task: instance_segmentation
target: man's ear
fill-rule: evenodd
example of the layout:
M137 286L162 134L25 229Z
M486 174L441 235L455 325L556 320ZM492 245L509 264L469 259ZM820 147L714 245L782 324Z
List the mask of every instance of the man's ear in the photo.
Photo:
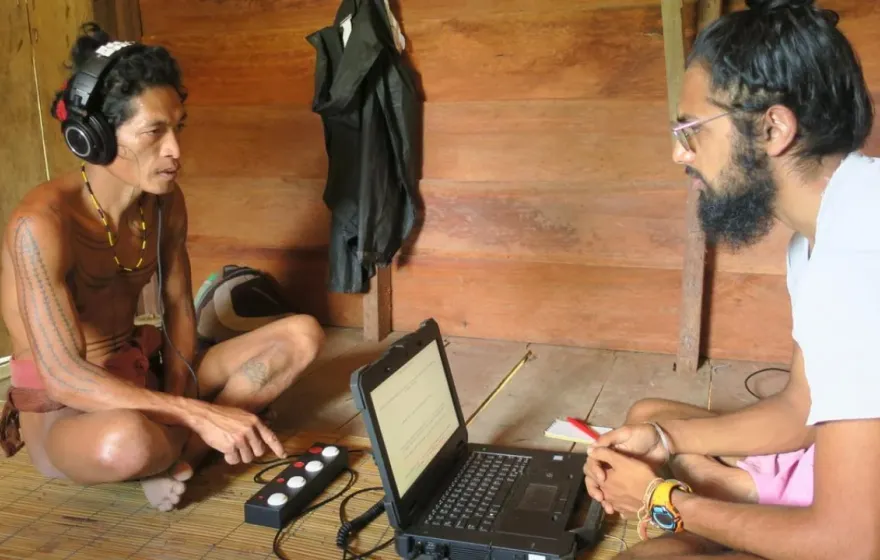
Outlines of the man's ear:
M797 118L791 110L781 105L774 105L767 110L760 124L760 135L765 145L768 155L775 157L781 155L791 148L794 144L798 129Z

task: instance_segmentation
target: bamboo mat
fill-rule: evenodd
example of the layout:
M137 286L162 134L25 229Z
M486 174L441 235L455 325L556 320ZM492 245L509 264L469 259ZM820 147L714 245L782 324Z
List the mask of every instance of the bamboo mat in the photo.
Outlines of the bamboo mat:
M189 482L184 502L180 509L167 513L158 512L148 506L138 483L111 484L83 487L61 480L45 479L31 466L23 449L16 457L0 461L0 559L36 558L41 559L250 560L276 558L271 548L276 530L243 524L243 503L260 487L252 479L264 465L230 466L220 462L207 466ZM342 552L334 544L339 525L340 498L294 522L281 542L281 550L287 558L324 560L342 558ZM350 437L342 439L322 434L299 434L284 441L289 454L304 450L313 442L339 443L353 449L367 449L370 442L364 438ZM356 452L349 463L358 476L346 495L360 489L382 485L370 455ZM351 548L356 551L365 551L389 539L393 535L383 514L352 541ZM615 516L608 521L607 534L624 539L632 547L638 540L636 528ZM362 513L381 497L381 493L370 491L352 498L346 506L346 514L349 519ZM581 557L592 560L606 560L614 557L624 547L618 539L606 538L597 549ZM350 475L342 474L320 499L331 496L345 487ZM371 557L388 560L397 558L392 546ZM280 466L264 475L270 476L284 468Z

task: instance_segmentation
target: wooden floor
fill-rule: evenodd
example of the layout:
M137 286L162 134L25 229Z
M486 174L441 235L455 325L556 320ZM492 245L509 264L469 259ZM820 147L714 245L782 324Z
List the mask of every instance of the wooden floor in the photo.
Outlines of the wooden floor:
M587 417L593 425L613 427L622 422L629 405L644 397L670 398L721 411L738 408L753 401L744 386L745 376L762 367L781 364L709 362L693 377L672 372L673 356L629 353L484 340L449 338L446 347L471 440L569 450L571 445L542 435L554 418L570 415ZM259 487L252 480L262 466L232 467L219 463L209 466L191 482L182 509L168 514L149 510L136 483L82 488L64 481L43 479L34 471L23 452L0 463L0 559L34 558L271 559L275 531L242 524L242 503ZM365 343L359 330L333 329L321 356L300 382L274 404L275 425L289 452L305 449L312 441L335 441L363 450L370 445L350 395L348 384L351 371L377 357L399 332L380 344ZM293 524L280 545L286 558L342 558L334 543L339 521L338 499ZM613 558L623 547L620 538L631 545L639 541L634 527L615 517L608 520L608 539L583 558L600 559ZM359 474L351 491L381 484L369 455L359 455L352 459L352 469ZM362 552L389 538L388 525L383 515L352 546ZM777 390L785 380L782 373L767 373L750 386L761 395ZM354 498L348 507L350 517L361 513L381 496L374 491ZM506 385L487 403L487 398L514 369ZM326 494L342 488L349 478L345 474ZM388 548L373 558L397 558Z

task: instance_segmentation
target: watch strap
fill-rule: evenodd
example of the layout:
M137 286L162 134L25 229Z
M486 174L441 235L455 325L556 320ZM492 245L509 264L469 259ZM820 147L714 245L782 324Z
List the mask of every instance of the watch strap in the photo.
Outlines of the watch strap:
M688 493L692 493L691 487L685 483L674 479L664 481L657 485L649 500L649 512L656 525L667 530L678 532L684 531L683 524L680 512L675 507L672 502L671 497L673 490L678 489ZM661 516L665 519L665 523L659 523L657 518Z

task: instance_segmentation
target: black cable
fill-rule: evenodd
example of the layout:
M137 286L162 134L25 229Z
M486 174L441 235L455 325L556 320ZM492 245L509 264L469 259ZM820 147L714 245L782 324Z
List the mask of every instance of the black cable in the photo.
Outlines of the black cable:
M282 459L275 458L275 459L258 460L254 460L250 463L257 465L278 465L287 463L294 462L298 456L302 454L302 452L296 452L292 454L288 454L286 458Z
M341 560L361 560L389 546L394 541L393 537L387 541L363 553L358 553L349 549L349 542L352 536L358 533L385 511L384 501L380 500L361 515L351 521L345 521L345 506L354 496L371 491L382 491L383 487L369 487L350 494L340 503L340 520L341 526L337 534L336 544L343 552ZM349 554L353 555L350 559Z
M763 399L752 390L749 385L749 381L755 376L761 373L769 371L777 371L786 373L790 373L790 371L786 369L773 367L766 368L760 369L752 373L745 379L744 384L747 391L754 397L760 400Z
M163 333L167 341L187 367L190 372L195 385L196 399L200 401L200 394L197 376L192 367L173 343L169 335L164 319L165 312L164 307L164 300L162 288L162 280L163 276L162 271L161 244L162 222L162 212L163 204L161 199L157 197L158 216L157 239L157 260L158 268L157 272L158 288L158 300L159 314Z
M278 459L259 462L254 462L255 464L268 465L253 476L253 482L260 484L267 484L272 481L261 478L265 473L280 466L288 466L300 458L301 453L297 453L287 457L287 458L279 460Z
M289 531L293 523L304 515L317 509L338 498L346 492L354 485L356 474L352 469L346 467L343 471L349 473L350 477L348 482L342 490L328 498L307 508L289 522L287 526L282 528L277 532L273 541L273 551L278 558L284 558L283 553L280 549L280 543L285 527ZM272 481L261 478L264 474L271 470L280 466L287 466L302 458L304 452L298 451L282 460L254 461L254 464L267 465L253 476L253 482L265 485ZM368 453L367 450L359 449L349 450L348 455Z
M305 509L295 517L291 519L287 526L278 530L273 541L273 552L278 559L282 560L290 560L284 554L280 547L282 539L291 531L296 520L336 499L345 493L354 485L356 478L356 473L351 469L347 467L343 470L349 473L350 477L344 488L332 496Z

